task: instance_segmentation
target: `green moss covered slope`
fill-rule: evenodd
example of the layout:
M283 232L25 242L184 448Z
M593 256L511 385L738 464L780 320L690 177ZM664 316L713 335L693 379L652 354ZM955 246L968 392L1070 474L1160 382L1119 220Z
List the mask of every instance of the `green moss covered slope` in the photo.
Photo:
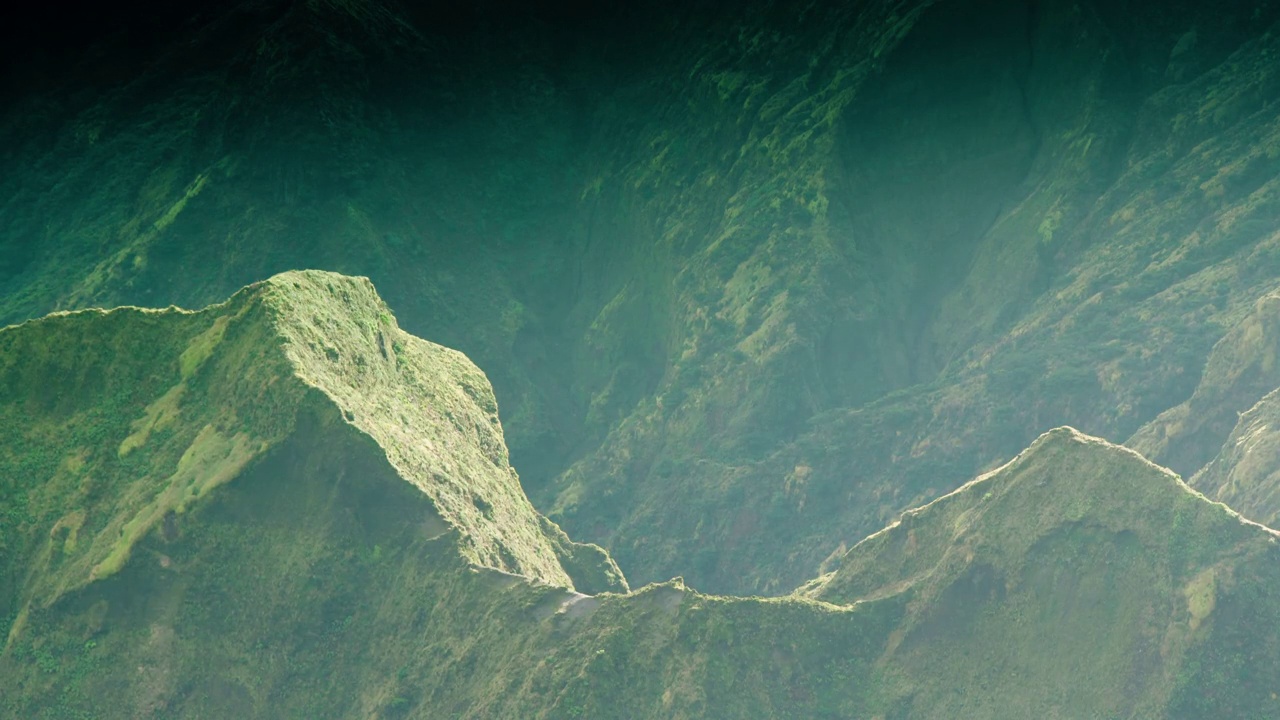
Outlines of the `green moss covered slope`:
M801 589L800 594L836 603L899 602L904 612L878 663L894 669L885 676L886 687L909 697L910 717L1267 717L1280 711L1275 692L1279 636L1271 625L1280 612L1271 590L1279 580L1280 535L1193 491L1174 474L1129 451L1063 427L1046 434L1007 465L926 506L905 513L899 521L853 547L834 570Z
M1273 716L1280 617L1277 534L1209 501L1132 451L1065 429L1052 431L1006 466L916 511L849 550L831 571L786 598L764 599L705 596L675 580L629 592L615 564L597 547L576 543L530 508L510 470L486 379L462 355L401 333L367 281L314 271L283 274L202 311L121 309L56 315L0 330L3 421L23 433L3 442L3 572L0 587L7 633L0 659L0 713L35 718L420 718L1077 717L1188 718Z
M5 613L21 619L31 607L47 606L67 592L119 571L141 538L172 523L212 489L235 478L294 434L297 414L325 405L379 445L398 474L430 498L442 525L462 532L462 554L475 563L570 588L573 584L558 560L568 547L560 533L530 507L508 462L495 401L483 374L463 356L402 332L368 281L326 273L296 271L247 288L228 301L199 312L126 308L55 315L5 329L0 335L4 425L16 434L3 450L5 571L12 591L3 598ZM592 556L615 586L625 587L611 562L604 555Z
M0 323L94 305L202 306L285 269L312 267L372 277L407 330L465 352L487 371L502 405L507 444L535 505L577 538L602 544L644 581L678 575L719 592L786 593L868 532L1011 458L1046 429L1065 424L1133 445L1188 477L1211 458L1241 413L1277 384L1246 330L1280 275L1280 71L1280 3L1273 1L966 0L785 3L747 0L732 13L713 3L413 3L396 0L219 0L103 24L61 62L24 57L0 87ZM111 27L149 27L145 45Z
M1215 457L1189 480L1191 484L1209 497L1229 504L1247 517L1273 527L1280 525L1280 474L1277 470L1277 461L1280 457L1280 437L1277 432L1280 409L1280 389L1268 394L1253 407L1238 416L1238 422Z

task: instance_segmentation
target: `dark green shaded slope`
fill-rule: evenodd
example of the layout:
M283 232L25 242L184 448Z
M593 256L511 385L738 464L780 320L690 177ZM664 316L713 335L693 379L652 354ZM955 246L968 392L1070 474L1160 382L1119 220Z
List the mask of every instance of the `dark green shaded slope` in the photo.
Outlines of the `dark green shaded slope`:
M862 535L1012 456L1044 430L1066 423L1105 437L1131 437L1194 396L1196 439L1141 447L1187 476L1209 459L1240 412L1267 391L1247 376L1228 393L1211 392L1210 353L1277 284L1278 131L1277 3L962 0L910 3L651 3L640 9L536 3L500 14L496 2L453 13L382 0L288 2L271 0L154 15L146 44L114 31L85 35L87 50L10 83L0 120L0 311L5 322L92 304L203 305L284 269L314 267L372 276L409 330L461 349L487 369L502 403L508 443L536 504L575 535L607 546L644 580L680 575L714 590L785 593Z
M1126 437L1191 395L1215 343L1239 324L1276 285L1277 99L1275 6L1243 3L1224 10L1139 2L1120 15L1102 4L935 3L880 58L842 110L830 156L812 161L824 170L825 222L780 221L778 238L733 261L724 288L685 305L699 320L652 402L642 403L605 443L562 476L553 515L575 534L602 542L642 579L652 564L678 563L688 577L766 592L784 589L817 563L895 516L1010 458L1045 429L1065 423L1107 437ZM1195 413L1212 424L1203 463L1230 429L1217 421L1249 407L1267 388L1243 387ZM814 271L806 280L783 276L799 266ZM996 32L1020 21L1026 33ZM760 120L779 133L789 126Z
M76 36L64 57L28 57L24 65L34 76L7 88L0 117L0 195L0 323L15 322L59 309L123 305L200 307L223 299L244 285L299 267L313 267L374 277L406 325L421 335L438 338L493 366L517 447L560 455L574 403L562 393L571 375L556 358L567 291L573 288L571 257L581 240L574 213L585 182L574 140L585 79L552 75L560 48L551 19L531 6L509 25L486 23L490 8L443 10L379 2L301 2L270 0L128 14Z
M575 543L529 507L510 468L485 378L463 356L402 333L367 281L310 272L284 274L201 312L126 309L57 315L1 330L4 425L22 430L3 444L3 598L8 630L0 661L0 711L15 717L476 718L913 717L1247 717L1274 714L1280 568L1275 534L1207 501L1131 451L1062 428L1045 436L1009 465L917 511L850 550L835 571L788 598L766 600L702 596L676 580L630 592L604 551Z

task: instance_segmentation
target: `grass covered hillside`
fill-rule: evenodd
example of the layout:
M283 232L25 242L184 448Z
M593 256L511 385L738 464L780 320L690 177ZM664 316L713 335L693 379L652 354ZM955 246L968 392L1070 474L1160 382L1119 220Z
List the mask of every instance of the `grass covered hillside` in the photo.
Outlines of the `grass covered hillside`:
M1060 424L1123 441L1189 478L1213 457L1242 413L1277 385L1267 356L1270 301L1280 276L1280 5L1273 1L938 0L786 3L750 0L731 10L716 2L472 4L452 9L401 0L219 0L196 8L120 6L69 24L56 16L12 32L0 94L0 322L20 322L57 310L123 305L200 307L287 269L310 267L372 277L407 330L466 352L492 379L513 461L536 508L576 537L606 547L640 582L680 575L715 592L787 594L868 533L1005 461Z
M7 630L0 656L0 709L6 716L38 718L384 718L1009 717L1266 717L1276 713L1274 659L1280 648L1278 535L1208 500L1133 452L1062 428L1043 436L1013 462L916 511L842 555L833 570L782 599L737 598L700 594L677 579L631 591L605 551L575 542L530 507L511 469L487 381L463 355L405 334L367 281L320 271L275 276L202 311L125 309L57 314L0 330L0 419L21 431L0 442L2 505L0 594Z
M899 521L862 541L839 560L836 569L802 588L799 594L835 603L899 603L903 611L878 663L895 669L885 676L885 684L907 698L908 717L1116 717L1151 718L1268 717L1280 711L1275 691L1280 638L1271 627L1280 610L1272 591L1279 579L1280 533L1247 520L1189 488L1176 475L1133 452L1063 427L1045 434L1010 463L925 506L904 513Z
M201 312L126 308L55 315L4 330L4 423L18 432L5 450L6 544L17 551L9 558L40 558L36 565L9 568L22 592L9 601L20 619L31 605L48 605L66 592L115 573L131 555L136 541L157 529L175 533L188 505L255 464L296 433L297 417L326 406L381 449L397 472L431 499L442 527L465 529L465 556L478 564L564 586L573 586L555 551L564 538L531 508L508 461L493 395L482 373L460 354L417 339L401 331L369 282L328 273L298 272L276 276Z

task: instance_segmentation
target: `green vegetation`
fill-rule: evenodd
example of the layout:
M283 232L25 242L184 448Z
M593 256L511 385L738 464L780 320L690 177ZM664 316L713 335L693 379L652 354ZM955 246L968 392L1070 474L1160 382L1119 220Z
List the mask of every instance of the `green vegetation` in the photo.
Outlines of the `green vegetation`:
M498 23L480 22L485 6L450 13L373 1L241 4L176 25L147 53L124 52L114 36L97 37L96 56L122 58L109 80L76 63L51 69L48 83L18 87L0 115L0 140L15 171L0 175L0 323L91 305L203 306L277 272L308 266L372 278L407 330L465 352L492 378L513 460L535 505L579 539L605 546L639 580L681 575L714 591L783 594L811 575L832 552L1017 453L1045 429L1064 424L1133 444L1188 477L1212 457L1241 413L1272 388L1265 362L1237 377L1230 352L1206 366L1223 337L1245 338L1244 321L1275 287L1277 186L1280 8L1241 0L1220 7L1142 0L1119 12L1105 2L982 0L811 4L804 12L753 0L736 13L599 6L562 16L534 3ZM180 366L189 373L218 335L212 330Z
M1245 516L1273 527L1280 524L1280 475L1276 462L1280 455L1280 438L1277 434L1277 412L1280 396L1274 390L1246 412L1239 415L1237 423L1215 457L1190 479L1191 484L1206 495L1239 510Z
M431 498L444 525L464 531L463 553L475 563L568 587L573 584L556 557L574 545L529 506L507 461L493 396L481 373L460 354L419 340L376 318L390 315L368 282L325 273L289 273L244 290L228 301L200 312L124 309L57 315L10 328L0 334L3 424L22 431L0 454L0 477L4 478L6 577L13 579L0 602L19 630L31 610L51 606L65 594L119 572L144 537L187 513L190 505L241 474L293 433L296 412L322 395L355 427L377 441L401 476ZM627 587L607 555L575 554L577 566L598 590Z
M1053 427L1119 440L1253 521L1280 523L1277 425L1280 247L1280 2L930 0L704 3L543 3L401 3L388 0L234 1L149 14L135 42L127 7L76 34L73 53L32 53L0 81L0 325L0 445L0 715L41 716L677 717L682 716L919 717L1072 715L1181 718L1275 716L1275 618L1269 536L1124 451Z
M1133 453L1064 428L1046 434L1009 464L928 505L904 514L899 521L852 548L834 571L808 585L801 593L833 603L900 601L907 610L886 648L887 662L901 670L894 685L932 716L1024 717L1055 708L1072 715L1111 717L1183 717L1189 697L1205 689L1201 657L1219 653L1263 658L1250 648L1211 649L1241 617L1217 614L1226 597L1257 621L1280 613L1280 608L1243 586L1265 587L1276 582L1280 535L1196 494L1173 474ZM1264 717L1280 708L1266 693L1257 694L1250 678L1226 672L1216 675L1224 683L1193 717L1228 717L1230 706L1243 717ZM1233 702L1250 693L1257 704L1244 711ZM1259 654L1276 641L1259 637ZM972 691L998 687L999 695Z
M3 610L9 626L0 661L0 713L16 717L593 717L1025 717L1048 708L1113 717L1266 716L1280 711L1262 673L1207 668L1202 658L1266 658L1280 643L1278 534L1209 501L1133 452L1062 428L1047 434L1011 463L916 511L837 557L835 569L782 599L729 598L698 594L678 579L630 591L612 559L598 547L576 543L529 506L508 463L492 395L484 376L460 354L404 334L367 281L317 271L279 275L200 312L125 309L55 315L0 331L0 357L24 359L0 366L0 414L26 435L0 447L5 494Z

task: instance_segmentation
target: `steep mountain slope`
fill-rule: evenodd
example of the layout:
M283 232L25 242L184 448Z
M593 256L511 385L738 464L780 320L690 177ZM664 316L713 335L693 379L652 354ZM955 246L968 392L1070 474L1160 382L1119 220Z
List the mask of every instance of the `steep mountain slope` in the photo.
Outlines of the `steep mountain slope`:
M1006 460L1047 428L1066 423L1138 446L1188 476L1209 459L1241 412L1273 386L1246 378L1236 392L1208 393L1210 352L1276 287L1280 144L1279 5L1273 1L1224 3L972 0L848 3L656 3L637 10L596 3L480 4L446 13L392 0L309 1L264 0L165 10L75 31L72 56L32 55L5 79L0 138L0 322L99 304L204 305L283 269L314 266L373 277L409 330L463 350L492 376L515 461L536 504L576 536L606 545L642 581L679 574L716 591L784 593L814 573L820 562L895 516ZM1195 443L1142 444L1184 401L1194 404Z
M910 700L905 717L1266 717L1280 710L1275 695L1277 638L1262 629L1256 644L1242 640L1264 627L1277 612L1267 589L1276 583L1280 535L1196 494L1171 473L1130 452L1065 427L1049 432L1007 465L926 506L905 513L898 522L858 544L841 559L837 569L801 590L803 594L835 603L899 601L904 612L878 664L892 666L884 681Z
M1006 467L909 515L850 550L838 569L786 599L741 599L699 595L677 580L629 592L606 553L574 543L529 508L510 470L485 379L463 356L402 333L366 281L307 271L274 277L204 311L118 309L55 315L0 331L0 376L0 414L24 432L0 445L5 503L1 597L11 621L0 657L0 712L13 717L473 718L914 717L1245 717L1273 715L1280 606L1272 590L1280 580L1276 534L1192 493L1173 476L1128 451L1065 429L1049 433Z
M567 587L574 586L559 556L575 547L530 507L509 464L492 394L483 375L460 354L419 340L400 330L368 281L308 271L277 276L202 312L123 309L55 315L6 329L0 339L0 387L4 387L3 425L13 431L4 448L5 574L10 591L0 601L19 630L29 609L51 605L66 593L117 572L149 532L176 538L189 505L274 454L297 433L297 424L316 415L337 414L384 453L387 464L429 498L438 517L417 522L461 531L460 551L472 563ZM595 550L600 569L591 569L586 546L579 553L593 589L626 586L605 553Z
M1280 447L1276 430L1280 403L1280 390L1275 390L1238 417L1238 422L1215 458L1191 478L1191 484L1209 497L1229 504L1247 517L1273 527L1280 524Z
M546 61L559 47L548 39L512 42L510 26L472 34L464 32L487 14L481 6L458 16L426 10L406 19L406 9L372 2L220 2L185 11L116 7L125 19L102 24L120 32L91 34L33 79L15 71L1 122L4 205L0 260L0 322L10 322L64 308L124 304L199 306L220 300L245 284L300 266L371 275L392 300L410 327L465 349L490 367L507 397L505 411L522 447L556 446L566 398L555 393L563 383L557 364L540 361L559 340L555 327L541 328L563 310L569 257L550 251L548 245L572 249L576 221L569 211L582 186L568 142L574 127L573 92L547 96ZM527 62L529 72L506 78L503 70ZM547 376L534 385L527 375L540 367ZM40 69L39 57L23 62Z
M553 512L571 531L604 543L642 579L652 567L680 566L687 577L758 591L785 588L814 563L910 506L936 496L1010 456L1046 428L1067 422L1099 435L1125 437L1191 394L1211 348L1275 286L1278 115L1274 5L1251 3L1225 9L1129 3L1123 13L1103 3L936 3L910 19L900 45L887 47L828 132L806 127L813 166L790 159L773 167L778 178L799 167L822 167L824 210L810 226L801 220L742 222L743 228L775 227L779 233L725 271L723 292L685 306L728 323L687 343L653 402L643 402L600 448L565 473ZM1234 398L1208 413L1228 416L1252 403ZM758 116L761 127L783 133L791 126ZM804 268L813 282L800 281L782 268ZM730 212L722 227L737 227L741 217ZM815 244L796 238L811 226Z
M1156 459L1186 476L1192 475L1212 458L1242 414L1280 384L1280 366L1276 363L1280 349L1280 296L1270 293L1259 300L1252 311L1215 344L1195 389L1190 398L1162 413L1132 436L1126 443L1146 456Z

